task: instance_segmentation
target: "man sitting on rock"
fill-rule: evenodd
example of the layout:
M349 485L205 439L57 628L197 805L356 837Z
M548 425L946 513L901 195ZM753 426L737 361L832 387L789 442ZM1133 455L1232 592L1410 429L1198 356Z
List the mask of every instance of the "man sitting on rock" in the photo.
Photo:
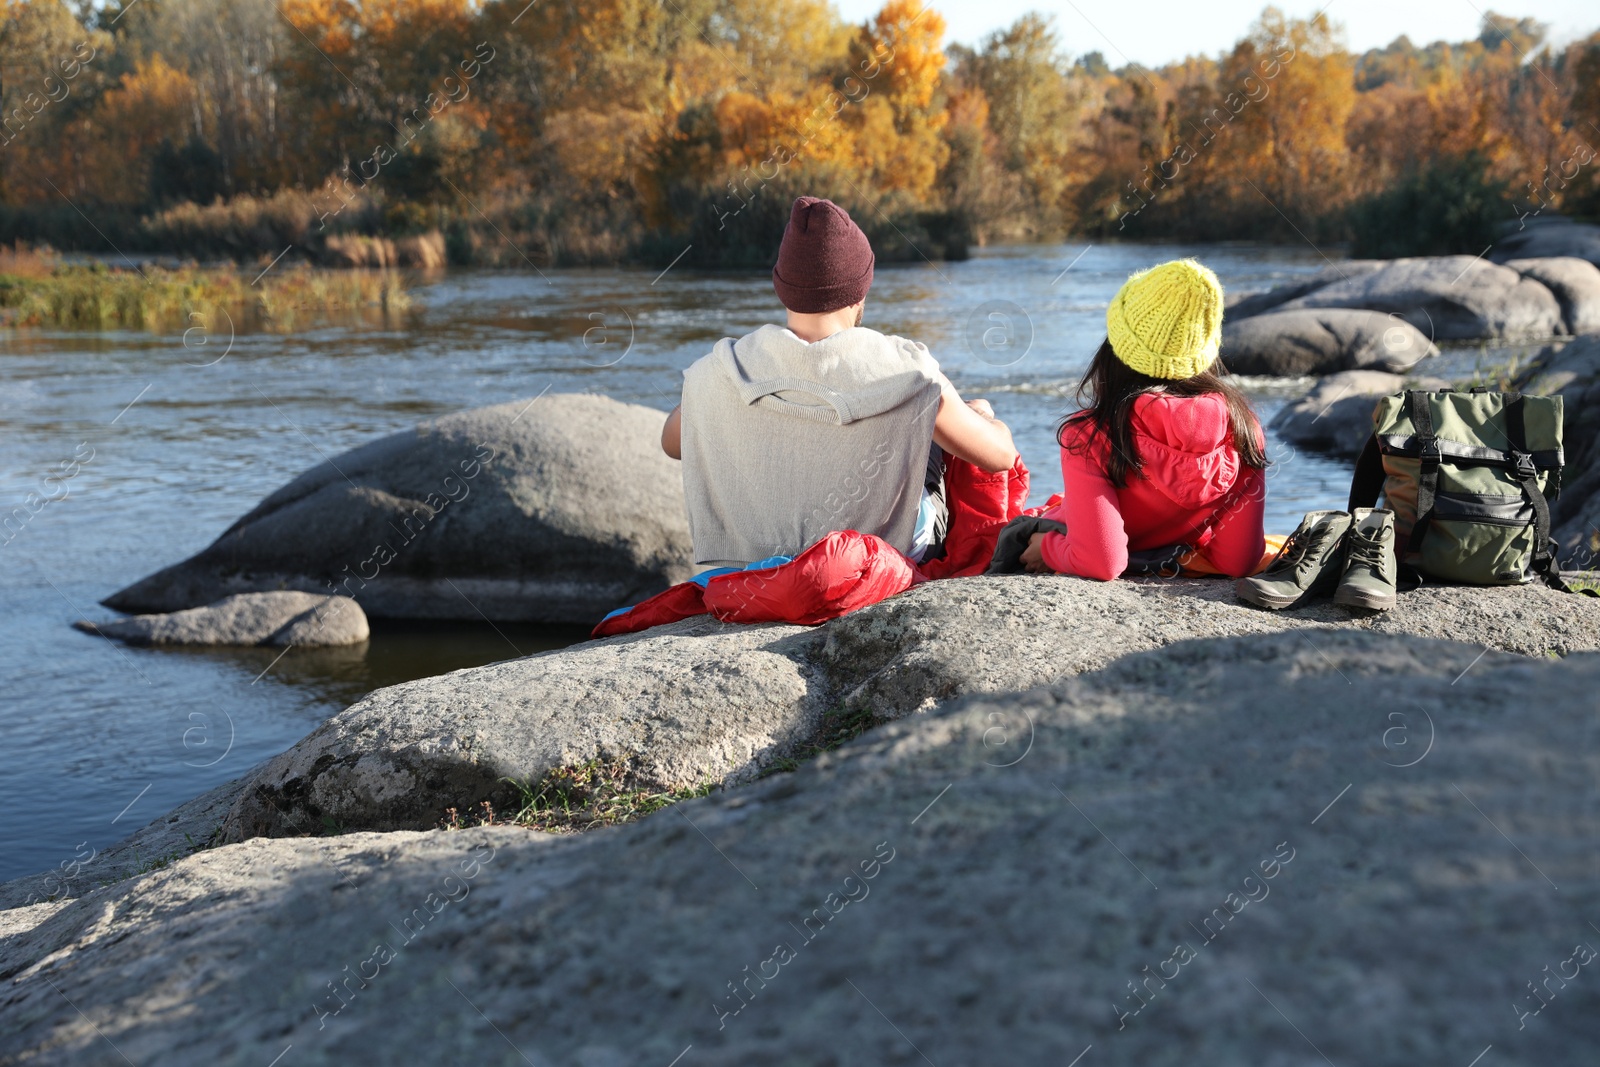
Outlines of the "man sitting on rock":
M1008 428L983 400L964 403L923 344L861 326L875 262L868 240L843 209L825 199L801 197L794 203L771 280L787 312L786 326L767 325L737 340L725 339L685 371L682 401L666 421L661 444L669 456L680 457L696 561L736 567L778 556L793 557L833 531L853 530L879 537L936 576L958 566L963 574L985 549L972 543L973 527L984 524L1017 509L1026 493L1026 475Z

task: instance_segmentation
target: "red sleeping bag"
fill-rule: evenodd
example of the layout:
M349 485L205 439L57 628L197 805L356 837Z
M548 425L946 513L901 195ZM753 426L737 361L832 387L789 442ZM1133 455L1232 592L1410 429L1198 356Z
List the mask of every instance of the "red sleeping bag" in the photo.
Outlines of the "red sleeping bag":
M777 622L817 625L890 597L925 580L980 574L988 567L1000 529L1021 513L1028 493L1028 473L1020 458L1010 471L988 474L964 461L948 456L945 471L946 498L950 515L943 557L919 567L879 537L851 530L831 532L788 562L771 567L734 571L680 584L601 621L592 632L592 638L622 635L709 612L722 621L746 623Z
M705 608L722 621L753 623L778 621L810 625L825 622L904 591L919 580L915 567L905 556L879 537L849 530L830 533L788 563L766 570L744 570L712 578L704 588Z

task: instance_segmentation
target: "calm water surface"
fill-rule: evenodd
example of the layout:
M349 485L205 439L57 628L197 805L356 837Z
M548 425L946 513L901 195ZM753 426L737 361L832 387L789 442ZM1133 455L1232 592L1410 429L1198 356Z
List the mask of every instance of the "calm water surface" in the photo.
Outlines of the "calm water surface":
M676 402L681 370L717 340L774 320L775 299L765 278L753 275L704 275L674 268L665 274L628 270L453 274L420 288L424 318L407 331L333 330L289 336L226 336L12 332L0 336L0 514L38 490L56 497L0 548L0 880L72 860L83 842L97 849L286 748L333 713L376 687L562 645L574 633L530 627L375 625L374 639L362 650L268 652L264 650L165 651L127 648L69 629L73 619L110 615L95 602L119 587L202 548L267 493L323 458L433 415L555 391L592 391L665 409ZM1234 288L1260 288L1325 265L1317 252L1243 247L1074 245L984 249L966 263L882 268L868 305L869 326L925 340L965 396L987 396L1013 430L1035 478L1036 502L1060 485L1052 429L1102 334L1105 303L1129 272L1177 255L1200 255ZM1310 508L1341 505L1349 482L1343 466L1274 444L1268 528L1286 531ZM1304 385L1262 384L1252 390L1264 420ZM69 481L40 484L76 457L81 468Z

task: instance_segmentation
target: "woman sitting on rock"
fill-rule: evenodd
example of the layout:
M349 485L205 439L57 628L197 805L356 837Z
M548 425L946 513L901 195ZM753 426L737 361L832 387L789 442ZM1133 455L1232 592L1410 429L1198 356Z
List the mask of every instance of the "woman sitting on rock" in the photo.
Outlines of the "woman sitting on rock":
M1084 409L1066 418L1059 428L1065 495L1043 517L1064 525L1065 532L1034 532L1020 561L1027 570L1111 580L1129 571L1130 558L1182 557L1186 571L1219 572L1235 578L1257 572L1262 564L1266 457L1262 430L1245 397L1216 373L1224 293L1214 273L1189 259L1166 263L1129 278L1113 299L1107 313L1108 339L1101 345L1078 389Z

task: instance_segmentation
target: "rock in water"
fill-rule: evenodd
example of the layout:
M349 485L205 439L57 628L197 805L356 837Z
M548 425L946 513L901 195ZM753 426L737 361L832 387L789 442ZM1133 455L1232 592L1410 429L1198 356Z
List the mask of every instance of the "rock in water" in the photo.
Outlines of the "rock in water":
M164 614L148 614L107 622L80 621L74 624L77 629L138 645L325 647L359 644L370 637L367 618L356 600L343 596L323 596L300 592L281 591L233 595L208 606Z
M227 838L321 832L330 822L352 830L425 829L438 825L449 806L466 812L487 798L500 807L517 799L506 779L535 784L552 771L598 760L625 766L633 786L654 791L749 780L826 742L830 718L891 719L934 708L961 694L1025 689L1103 666L1118 656L1200 636L1259 635L1300 628L1315 643L1335 625L1430 637L1468 637L1486 646L1534 655L1600 648L1600 604L1540 587L1485 589L1433 586L1405 593L1395 611L1360 619L1324 600L1275 614L1240 605L1229 582L1212 580L1095 583L1062 575L945 579L817 627L727 625L706 618L378 690L339 714L250 777L226 824Z
M1338 281L1352 280L1377 271L1390 262L1385 260L1343 260L1329 265L1314 273L1265 291L1239 294L1228 291L1224 320L1239 320L1278 309L1287 302Z
M794 774L674 807L617 830L566 839L505 828L248 842L207 851L69 903L17 914L0 946L5 984L3 1056L40 1067L145 1064L506 1064L619 1065L882 1064L1237 1065L1468 1066L1472 1061L1590 1067L1600 1035L1594 843L1600 835L1594 713L1600 658L1548 662L1483 653L1483 647L1347 631L1192 641L1125 659L1094 675L1033 694L985 697L885 726Z
M1507 267L1469 256L1397 259L1377 270L1349 280L1336 281L1278 306L1281 311L1315 308L1359 308L1400 315L1433 341L1489 339L1513 340L1550 338L1563 330L1561 307L1554 295L1542 284Z
M1564 397L1563 449L1566 463L1563 492L1551 508L1555 537L1561 547L1560 559L1564 569L1589 571L1600 570L1600 337L1589 336L1563 344L1549 346L1536 356L1532 367L1519 378L1517 388L1532 393Z
M1272 428L1279 437L1296 446L1353 458L1359 455L1373 429L1372 416L1376 398L1408 389L1440 389L1449 384L1441 379L1406 376L1375 371L1358 370L1334 374L1324 378L1302 399L1281 409L1272 421Z
M1600 268L1586 260L1572 257L1510 260L1504 265L1544 285L1555 295L1561 308L1565 333L1573 335L1600 333Z
M282 589L352 595L371 617L593 623L615 607L637 602L694 573L678 462L666 457L658 444L664 413L594 395L550 395L446 416L364 445L309 470L266 498L200 554L124 588L103 603L128 612L170 612L210 603L227 594Z
M1574 223L1567 219L1558 217L1545 217L1531 222L1524 228L1497 242L1488 257L1496 263L1517 259L1560 257L1577 257L1600 267L1600 226Z
M1232 374L1278 376L1320 375L1365 368L1394 372L1407 370L1422 359L1438 354L1430 340L1404 319L1374 311L1328 308L1315 310L1273 311L1232 322L1225 315L1221 359Z

